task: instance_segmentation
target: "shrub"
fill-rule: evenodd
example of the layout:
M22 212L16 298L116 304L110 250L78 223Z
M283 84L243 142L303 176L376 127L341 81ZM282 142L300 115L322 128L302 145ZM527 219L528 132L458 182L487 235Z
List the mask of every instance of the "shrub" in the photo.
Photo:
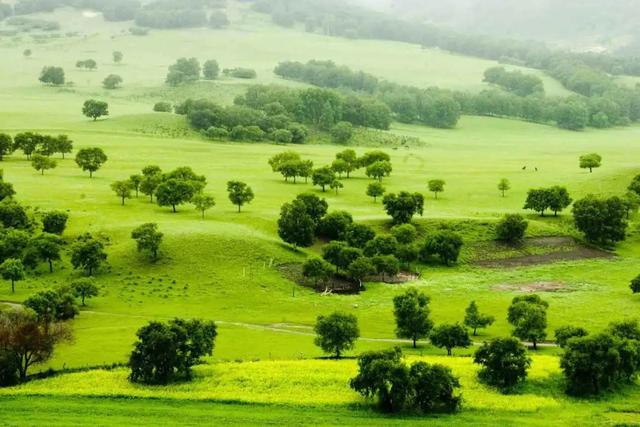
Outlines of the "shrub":
M169 113L173 111L172 103L161 101L156 103L153 107L153 111L158 112L167 112Z
M446 230L435 233L427 238L422 248L421 253L423 260L429 260L431 257L436 256L447 266L458 259L463 243L462 238L455 233Z
M528 226L528 222L520 214L509 214L504 216L496 226L496 234L497 240L513 244L522 241Z
M572 338L578 337L583 337L588 335L588 332L584 328L580 327L572 326L569 325L560 327L555 330L556 343L562 348L566 347L567 342Z
M479 374L480 379L488 384L496 386L502 389L508 389L512 388L525 379L527 375L527 370L531 364L531 359L528 357L526 348L516 338L498 338L486 343L475 352L474 358L474 362L483 366Z

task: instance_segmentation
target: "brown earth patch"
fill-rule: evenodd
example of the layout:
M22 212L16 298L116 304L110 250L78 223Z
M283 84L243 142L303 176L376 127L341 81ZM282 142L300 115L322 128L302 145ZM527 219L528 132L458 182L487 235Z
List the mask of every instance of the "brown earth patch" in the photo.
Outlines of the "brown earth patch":
M538 281L540 282L535 282L523 284L500 284L493 286L492 290L511 292L529 293L548 292L572 292L572 289L562 282L556 281Z

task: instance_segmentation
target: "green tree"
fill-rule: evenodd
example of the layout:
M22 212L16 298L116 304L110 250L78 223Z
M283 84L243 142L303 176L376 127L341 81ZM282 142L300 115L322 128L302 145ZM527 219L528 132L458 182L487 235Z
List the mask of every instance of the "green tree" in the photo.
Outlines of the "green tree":
M335 211L327 214L319 221L316 230L316 234L331 240L343 239L346 231L353 222L352 216L347 211Z
M592 173L594 168L600 168L602 163L602 158L599 154L595 153L591 153L580 156L579 161L579 165L581 169L589 169L590 173Z
M155 261L158 259L158 253L164 234L158 230L158 225L155 223L146 223L134 229L131 234L131 238L135 240L137 244L137 248L139 252L148 251L151 255L152 260Z
M527 371L531 364L531 359L527 354L526 348L515 338L495 338L489 342L485 342L474 354L474 363L483 366L478 375L482 381L499 388L505 390L511 389L526 379Z
M326 316L318 316L314 329L316 336L314 343L326 353L333 354L338 360L344 351L351 350L354 346L356 341L360 335L357 318L351 314L339 312L334 313Z
M212 196L201 193L197 193L199 194L194 195L191 201L197 211L201 212L202 218L203 220L205 217L205 213L216 205L215 198Z
M61 287L54 290L50 289L40 291L26 299L23 303L24 306L34 311L39 321L45 325L45 330L49 329L54 322L59 321L72 320L79 312L78 307L70 290L66 287Z
M323 167L314 170L312 176L312 181L314 186L319 186L322 188L322 192L326 192L326 187L331 185L336 179L335 172L329 167Z
M369 241L375 238L376 234L372 227L365 224L351 223L346 227L343 233L343 238L349 245L354 247L363 249Z
M465 311L464 324L473 330L473 336L477 336L477 329L483 329L489 326L495 322L495 317L489 315L481 314L475 301L472 301Z
M241 207L245 204L250 203L254 198L254 194L251 188L246 183L237 181L229 181L227 184L227 188L229 199L232 203L238 207L238 213L242 212L241 211Z
M302 273L304 277L313 281L316 288L317 288L319 283L326 281L330 277L332 272L332 268L330 264L323 260L319 258L311 258L304 263Z
M350 278L358 282L360 289L363 285L362 283L365 278L375 273L376 272L376 268L371 259L366 257L359 257L350 263L347 269L347 273Z
M440 179L433 179L435 180L430 180L428 183L428 187L430 192L434 193L434 198L437 199L438 197L438 193L442 192L444 191L445 181Z
M402 294L398 295L393 298L394 310L394 315L396 324L396 328L395 332L397 337L411 339L413 342L413 347L417 348L417 340L428 337L433 327L433 323L429 318L430 311L428 305L431 299L423 293L414 288L410 288Z
M68 219L68 215L66 212L56 211L50 211L44 213L42 217L43 229L44 232L54 234L61 235L66 228L67 223Z
M383 204L387 214L391 216L394 224L400 224L409 223L415 214L423 215L424 203L424 197L419 193L411 193L403 191L397 194L393 193L385 195L383 199Z
M332 162L331 169L336 173L337 173L339 178L342 178L342 174L347 174L345 173L349 172L350 168L349 164L344 160L340 159L337 159Z
M109 74L103 81L103 88L108 90L112 90L118 88L123 82L123 80L121 76L114 74ZM90 116L88 117L92 117L94 116Z
M447 230L439 231L427 237L421 250L421 258L426 261L435 256L439 257L442 262L447 266L457 261L463 244L462 238L457 234Z
M81 298L81 303L83 307L86 305L85 300L99 295L99 290L95 283L92 279L84 278L73 281L70 286L73 293L76 298Z
M19 281L24 280L25 276L25 269L23 263L18 259L13 258L9 258L4 261L0 266L0 274L4 280L9 280L11 283L12 293L15 293L15 282Z
M53 273L53 262L61 259L60 253L62 244L62 240L58 235L46 233L42 233L31 241L29 246L37 256L37 258L42 260L48 263L50 273Z
M625 239L628 225L626 219L626 207L624 201L617 197L612 197L608 199L602 199L589 195L583 199L579 200L574 203L573 210L574 222L577 229L583 233L588 241L606 246Z
M14 149L13 139L12 139L10 135L4 133L0 133L0 161L2 161L6 155L13 153Z
M55 160L43 155L39 154L33 154L31 162L33 167L36 171L40 171L43 176L46 170L53 169L57 166L57 162Z
M155 188L156 201L159 206L171 206L174 213L177 212L177 207L192 200L196 192L194 187L190 182L180 179L173 179L173 178L165 181L158 185L156 189Z
M104 244L101 242L95 239L89 234L84 235L79 237L73 245L71 249L71 262L74 269L82 269L86 271L90 277L96 271L108 257L104 250Z
M560 212L569 206L573 201L565 187L555 186L548 189L549 195L549 208L554 212L554 216L557 216L558 212Z
M190 83L196 81L200 78L201 68L199 62L196 58L181 58L176 61L176 63L170 66L166 79L166 83L171 86L178 86L185 83Z
M385 187L379 182L373 182L368 185L367 190L367 196L372 197L373 197L374 201L374 203L376 202L378 197L382 197L386 191Z
M161 173L154 173L156 174L143 175L143 179L140 185L140 191L144 194L150 197L150 202L153 203L153 198L156 193L157 189L162 183L162 177Z
M352 123L347 122L340 122L332 127L330 132L333 143L338 144L345 144L349 142L352 138L354 132Z
M456 347L468 348L472 343L466 328L459 324L442 324L434 328L429 335L431 343L437 347L446 349L449 356L452 356L452 349Z
M95 121L100 117L109 115L108 107L108 103L101 101L91 99L84 102L82 112L85 116L91 118Z
M103 165L108 159L108 158L102 149L96 147L94 148L84 148L78 151L75 160L79 167L84 171L89 171L91 178L93 175L93 173L100 169Z
M73 141L70 140L67 135L60 135L57 137L57 141L56 146L57 150L56 151L61 154L63 159L65 159L65 154L70 154L73 150Z
M57 86L63 85L65 82L65 75L64 71L61 67L45 66L41 72L39 79L42 83Z
M215 60L208 60L204 62L202 72L203 72L203 76L205 80L214 80L219 77L220 69L218 62Z
M138 174L134 174L129 177L129 182L131 186L131 189L135 191L136 194L136 198L138 198L141 184L143 180L143 175Z
M417 231L414 225L408 224L395 225L397 226L392 227L391 232L392 236L395 237L396 241L400 244L407 245L415 242L417 235Z
M122 52L118 51L114 51L112 54L113 60L114 63L118 64L122 62L124 56Z
M400 271L400 263L395 255L377 255L372 258L372 261L375 267L376 273L382 275L382 281L386 283L387 277L393 277L397 276Z
M631 281L630 286L631 289L634 294L640 293L640 275L639 275Z
M340 181L336 179L330 184L330 188L335 190L336 194L337 196L340 188L341 189L344 188L344 184Z
M508 322L515 327L511 334L522 340L529 340L533 345L533 349L537 351L537 343L546 338L547 316L548 303L544 301L537 295L532 295L518 296L513 299L508 311Z
M431 365L425 362L420 361L413 364L410 369L409 376L413 393L413 405L424 413L439 412L456 412L459 408L462 401L461 396L454 394L456 389L460 387L460 383L457 377L454 376L450 368L442 365L435 364Z
M583 337L588 335L588 332L584 328L570 325L566 325L556 329L554 334L556 338L556 342L561 348L565 348L569 340L573 338L578 338Z
M498 185L498 189L501 193L503 198L505 197L507 191L511 190L511 185L509 180L505 178L503 178L499 181Z
M359 166L358 167L358 162L357 155L355 151L351 149L346 149L336 154L336 160L341 160L345 162L347 166L344 171L346 174L347 178L349 178L351 173L356 170Z
M499 221L496 227L496 236L497 240L513 244L520 242L524 239L525 233L528 227L528 222L520 214L507 214Z
M128 180L123 180L119 181L116 181L111 184L111 189L115 192L117 196L121 198L121 203L123 207L125 204L125 199L131 198L132 188L132 183Z
M312 246L314 239L314 235L316 224L314 220L308 212L306 204L302 200L296 199L290 203L286 203L282 206L278 223L278 233L281 239L287 243L292 244L296 249L298 246L307 247Z
M376 179L381 182L384 177L389 177L393 169L391 163L388 161L377 161L366 167L366 176Z

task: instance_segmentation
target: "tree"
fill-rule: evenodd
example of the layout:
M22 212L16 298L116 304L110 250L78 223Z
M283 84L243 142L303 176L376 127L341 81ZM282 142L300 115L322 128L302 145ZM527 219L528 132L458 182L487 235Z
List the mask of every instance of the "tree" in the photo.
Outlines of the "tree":
M327 214L319 221L316 230L316 234L331 240L343 239L346 231L353 222L352 215L345 211L335 211Z
M10 355L12 359L18 361L19 376L22 381L26 380L29 368L35 364L43 363L50 359L53 354L55 347L58 343L71 340L71 332L67 326L59 323L47 327L37 320L35 313L31 310L14 309L0 312L0 349Z
M389 176L393 170L391 163L388 161L377 161L366 167L366 176L376 179L381 182L383 178Z
M95 296L99 296L99 290L92 279L85 278L83 279L78 279L71 283L71 289L75 297L81 298L81 303L84 308L85 304L85 300Z
M640 293L640 275L639 275L631 281L630 287L633 293L635 294Z
M485 328L489 326L494 323L495 317L488 315L481 314L475 301L472 301L465 311L464 324L473 330L473 336L477 336L477 329L481 328Z
M125 199L131 198L132 186L131 181L127 180L123 180L119 181L116 181L111 184L111 189L115 192L117 196L121 198L121 203L123 207L125 204Z
M95 70L97 67L97 63L95 60L91 59L86 59L88 60L80 60L76 62L76 68L84 68L90 70Z
M129 378L133 382L148 384L164 384L181 379L191 379L193 366L200 363L203 356L212 354L217 331L215 323L210 321L174 319L166 323L152 322L138 330L137 335L138 339L130 356L129 363L131 370Z
M349 179L350 173L358 168L358 162L357 155L355 151L351 149L346 149L336 154L336 160L341 160L345 162L346 166L344 171Z
M388 412L396 412L402 410L410 399L412 392L409 370L402 360L402 351L397 347L393 349L363 353L358 358L358 374L350 380L350 387L366 398L377 397L380 408Z
M11 283L12 293L15 293L15 282L19 281L24 280L25 276L25 271L23 263L18 259L13 258L9 258L4 261L0 266L0 274L4 280L8 280L12 282Z
M43 232L60 235L65 231L68 219L68 215L66 212L56 211L50 211L44 213L42 217L43 228Z
M65 158L65 154L70 154L73 150L73 141L70 140L67 135L59 135L57 138L56 146L57 150L56 151L61 154L63 159Z
M337 195L338 195L339 189L344 188L344 184L340 181L336 179L330 184L330 188L335 190L336 194Z
M555 331L556 342L561 348L565 348L569 340L573 338L578 338L583 337L588 335L588 331L581 327L569 325L568 325L557 328Z
M166 78L166 83L172 86L178 86L184 83L190 83L198 80L200 77L201 70L199 62L196 58L179 58L174 65L169 66L169 71Z
M10 183L4 182L0 179L0 201L6 200L11 198L16 194L13 185Z
M131 236L137 243L138 252L147 251L151 254L152 261L156 261L158 257L158 252L164 235L158 229L158 225L155 223L146 223L136 228L132 231Z
M13 141L10 135L4 133L0 133L0 161L4 160L4 156L11 154L14 150L14 146Z
M46 170L53 169L57 166L57 162L55 160L43 155L39 154L34 154L32 157L32 166L36 171L40 171L43 176L45 171Z
M377 200L377 198L383 196L386 191L385 187L379 182L373 182L368 185L367 190L367 196L372 197L373 197L374 201L374 204Z
M38 258L48 263L50 273L53 273L53 262L61 259L60 254L62 242L61 238L55 234L50 234L45 232L30 241L30 248L37 257Z
M117 88L122 84L123 80L121 76L114 74L109 74L103 81L103 88L110 90L116 89ZM92 117L94 116L89 116Z
M410 369L409 376L413 393L413 405L425 413L438 412L454 412L458 410L462 401L461 397L454 394L456 389L460 387L460 383L457 377L454 376L450 368L437 364L432 365L425 362L415 362Z
M230 23L227 16L224 12L219 11L215 11L210 14L209 20L209 27L215 29L219 29L227 27Z
M42 83L49 84L55 86L59 86L65 84L65 75L64 71L61 67L47 66L42 69L39 79Z
M550 194L546 189L533 189L529 190L526 201L523 209L529 209L534 211L540 213L541 216L544 216L545 211L549 208L550 202L549 198Z
M351 314L340 312L336 312L326 316L318 316L314 329L316 336L314 343L326 353L334 355L336 359L339 359L344 351L353 349L356 341L360 335L357 318Z
M496 239L510 244L514 244L522 241L528 226L528 222L520 214L507 214L499 221L496 227Z
M245 204L250 203L254 198L254 194L251 188L245 183L237 181L229 181L227 184L227 188L229 199L232 203L238 207L238 213L242 212L241 211L241 207Z
M42 143L43 138L42 135L30 132L23 132L15 135L14 140L14 149L21 149L26 156L29 161L32 154Z
M32 56L32 50L30 49L25 49L23 52L23 56L26 58L28 58Z
M172 178L160 183L155 190L156 199L158 206L171 206L174 213L177 213L177 206L178 206L191 201L194 196L195 192L194 186L189 182L184 180Z
M364 224L350 223L344 232L343 238L349 245L354 247L363 249L369 241L375 238L375 232L372 227Z
M446 348L448 356L452 356L452 349L456 347L468 348L472 343L466 328L461 325L456 323L457 324L443 324L435 327L429 335L431 343L437 347L442 348Z
M11 199L5 199L0 202L0 224L6 228L14 228L20 230L24 230L30 228L32 224L31 220L29 217L25 208L17 202Z
M202 218L203 220L205 217L205 212L213 208L216 204L214 197L201 193L197 193L199 194L194 195L191 201L197 211L201 212Z
M395 277L400 271L400 264L398 260L395 255L377 255L372 258L372 261L375 267L376 273L381 274L384 282L387 277Z
M71 249L71 262L74 269L82 269L86 271L90 277L92 276L95 270L99 268L102 264L107 259L107 255L104 250L104 244L101 242L95 239L89 234L84 235L79 237L73 245Z
M314 186L319 186L322 188L322 192L326 192L326 186L330 186L336 180L336 176L334 171L329 167L323 167L314 170L312 176L312 181Z
M583 199L579 200L574 203L573 210L574 222L577 229L584 234L588 241L606 246L625 239L628 225L626 219L626 207L624 201L617 197L612 197L608 199L600 199L590 195Z
M94 172L100 169L103 165L109 159L101 148L93 147L95 148L84 148L78 151L75 160L79 167L84 171L89 171L90 175L90 178L92 178Z
M95 121L100 117L109 115L108 107L108 103L91 99L84 102L82 112L85 116L91 118Z
M590 173L592 173L594 168L601 168L602 158L599 154L595 153L591 153L580 156L579 161L579 165L581 169L589 169Z
M397 243L404 245L408 245L416 241L417 235L417 231L414 225L408 224L395 225L397 226L392 227L391 232L392 236L396 239Z
M135 174L130 176L129 180L128 180L131 186L131 189L135 191L136 195L136 199L139 195L140 187L143 180L143 176L138 174Z
M169 102L164 101L160 101L156 103L155 103L153 107L153 111L156 112L162 112L171 113L173 110L173 105ZM220 137L228 137L228 132L226 129L220 128L213 128L215 129L224 131L222 136ZM207 130L206 134L211 138L215 137L211 134L209 130Z
M298 246L307 247L312 246L314 239L314 235L316 223L307 210L306 204L301 199L296 199L290 203L286 203L282 206L278 223L278 233L281 239L287 243L292 244L296 249Z
M391 216L394 224L402 224L411 222L412 217L417 214L423 215L424 203L424 197L419 193L411 193L403 191L397 194L393 193L385 195L383 199L383 204L387 214Z
M413 347L417 348L417 340L428 337L430 332L433 327L433 323L429 318L430 311L428 306L430 298L415 288L410 288L404 293L393 298L394 310L394 315L396 324L396 328L395 332L397 337L411 339L413 342Z
M434 256L438 256L443 263L448 267L452 262L456 262L459 256L463 243L462 238L457 234L447 230L443 230L430 235L425 241L420 254L425 261Z
M348 122L339 122L332 128L330 132L333 143L338 144L346 144L352 139L353 135L353 125Z
M558 212L560 212L569 206L573 201L568 192L566 188L558 186L554 186L547 190L549 193L549 208L554 212L554 216L557 216Z
M393 255L397 251L398 243L394 236L390 235L377 235L365 244L364 251L367 256L388 255Z
M497 338L485 343L474 353L474 363L483 366L479 373L480 380L504 390L510 390L525 379L527 375L527 371L531 364L531 359L527 354L526 348L516 338Z
M438 193L442 192L444 191L445 181L440 179L433 179L435 180L430 180L428 183L428 187L430 192L434 193L434 198L437 199L438 197Z
M347 269L347 273L350 278L358 282L360 288L362 288L362 283L365 278L375 273L376 272L376 268L374 264L370 258L364 257L359 257L350 263Z
M214 80L218 78L220 70L220 68L217 61L213 60L207 60L203 65L203 69L202 69L204 80Z
M79 312L78 308L75 302L74 297L68 287L61 287L54 290L49 289L38 292L26 299L23 303L24 307L31 309L35 312L38 320L45 325L46 332L52 324L57 321L72 320Z
M153 174L143 175L142 181L140 185L140 191L144 194L150 197L150 202L153 203L153 197L155 194L163 179L161 173L159 172Z
M342 269L346 269L355 260L362 256L362 251L356 248L349 247L345 242L333 241L322 248L323 258L336 267L336 272L338 272Z
M296 199L304 203L306 210L307 214L311 217L315 224L318 224L322 218L326 215L328 208L328 204L325 199L322 199L316 195L312 193L302 193L297 196Z
M631 218L632 214L637 213L640 208L640 195L632 191L628 191L624 196L623 201L625 205L626 215L627 220Z
M341 159L337 159L332 162L331 169L336 173L337 173L339 178L342 178L342 174L348 172L350 168L349 164L345 161Z
M533 294L531 295L519 296L514 298L508 310L508 322L515 327L511 334L524 341L525 340L532 342L534 350L537 350L537 343L546 338L547 316L547 309L549 304L541 299L538 295Z
M118 51L114 51L112 54L114 63L118 64L122 62L124 56L122 52Z
M503 178L499 181L498 185L498 189L501 193L503 198L505 197L505 193L511 189L511 185L509 180L505 178Z
M323 260L319 258L311 258L304 263L302 272L302 276L313 281L316 288L319 282L326 281L330 276L332 272L332 268L330 264Z

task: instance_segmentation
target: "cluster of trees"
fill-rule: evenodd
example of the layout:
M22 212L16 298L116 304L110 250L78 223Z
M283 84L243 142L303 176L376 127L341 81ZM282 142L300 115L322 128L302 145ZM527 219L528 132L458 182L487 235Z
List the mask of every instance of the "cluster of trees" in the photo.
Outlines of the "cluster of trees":
M39 79L42 83L54 86L62 86L65 82L65 73L62 67L52 66L45 66L42 70Z
M191 57L193 58L180 58L173 64L169 66L168 73L166 77L166 83L172 86L177 86L182 84L195 82L203 78L206 80L214 80L218 78L220 73L220 66L216 60L207 60L201 65L197 58Z
M97 62L93 59L89 59L85 60L78 60L76 63L76 68L83 68L89 70L93 70L97 69Z
M557 186L547 188L533 189L528 191L527 198L523 209L531 210L538 213L543 217L547 210L551 210L555 217L560 212L567 208L573 201L565 187Z
M22 151L29 161L33 157L38 155L41 157L49 157L57 153L61 154L64 160L65 154L72 153L73 147L73 143L66 134L57 136L47 135L31 132L17 133L13 138L7 134L0 134L0 160L18 150Z
M227 16L223 11L217 10L208 16L207 8L221 8L225 6L225 2L220 0L193 0L176 2L164 0L157 0L145 4L135 15L135 22L138 26L154 28L184 28L208 26L212 28L223 28L229 24Z
M493 67L486 70L484 74L484 81L499 86L504 89L519 96L527 96L535 94L540 94L544 93L544 85L541 79L537 76L529 75L517 70L513 71L508 71L503 67Z

